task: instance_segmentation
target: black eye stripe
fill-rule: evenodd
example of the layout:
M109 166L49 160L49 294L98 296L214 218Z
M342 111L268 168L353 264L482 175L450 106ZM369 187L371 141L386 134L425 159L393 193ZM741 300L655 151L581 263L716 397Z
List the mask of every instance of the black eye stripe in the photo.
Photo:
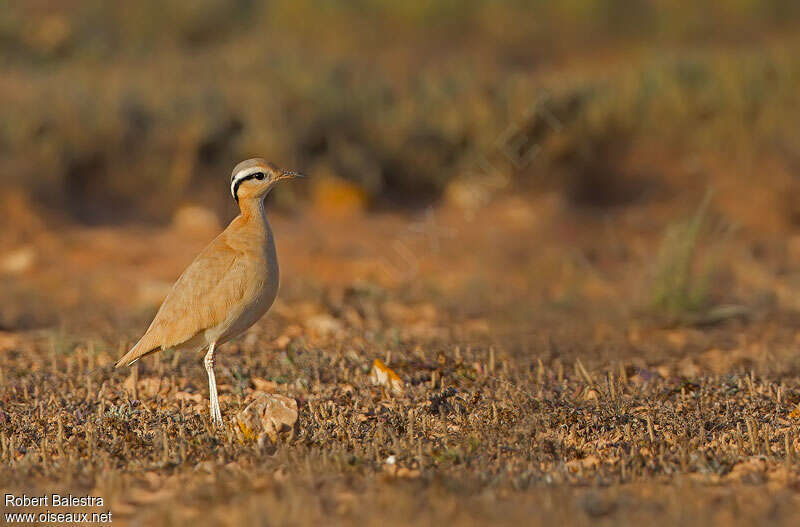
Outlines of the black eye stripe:
M256 173L250 174L240 179L235 183L234 188L234 197L237 203L239 201L238 194L238 190L240 185L244 182L253 179L262 180L265 178L265 174L262 172L258 172Z
M241 179L243 181L254 178L260 180L264 179L265 175L263 172L255 172L257 173L250 174ZM236 175L232 176L231 181L233 181L236 177Z

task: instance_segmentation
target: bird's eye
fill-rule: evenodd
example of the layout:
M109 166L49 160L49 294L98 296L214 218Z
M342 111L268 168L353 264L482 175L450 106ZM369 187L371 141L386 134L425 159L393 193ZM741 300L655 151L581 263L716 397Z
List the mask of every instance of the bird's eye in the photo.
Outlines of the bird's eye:
M258 173L257 173L253 176L258 180L263 180L265 176L265 174L260 172Z

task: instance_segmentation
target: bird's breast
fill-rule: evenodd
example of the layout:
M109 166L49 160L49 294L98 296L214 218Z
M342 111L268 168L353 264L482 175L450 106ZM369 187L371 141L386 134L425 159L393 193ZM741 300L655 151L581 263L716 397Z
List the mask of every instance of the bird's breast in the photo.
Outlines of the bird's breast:
M244 332L264 316L272 305L277 295L279 287L279 267L272 233L268 229L264 237L254 237L243 247L244 251L242 258L244 264L243 271L248 274L246 282L249 286L245 291L241 302L226 321L212 331L212 339L216 333L220 341L227 341Z

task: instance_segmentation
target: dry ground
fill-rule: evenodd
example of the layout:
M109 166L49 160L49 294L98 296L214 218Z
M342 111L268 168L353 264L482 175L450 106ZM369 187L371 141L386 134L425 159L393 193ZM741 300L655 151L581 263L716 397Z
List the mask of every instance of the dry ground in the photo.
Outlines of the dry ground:
M605 0L592 2L386 1L343 2L222 0L117 2L29 0L0 9L0 389L0 490L17 493L69 492L103 497L116 525L451 524L797 524L800 394L800 206L800 114L800 8L784 0L667 2ZM136 370L111 370L111 365L142 333L175 278L234 211L224 175L236 162L255 154L313 174L306 184L277 188L269 204L282 267L282 291L269 316L220 353L217 369L226 429L209 429L202 358L168 352L143 360ZM294 430L260 446L231 424L238 411L265 390L293 397L300 415ZM405 385L403 393L389 393L370 382L370 368L377 357L389 364Z
M757 241L746 227L723 237L715 230L699 238L696 258L711 261L709 284L696 310L663 313L650 304L664 224L691 216L700 198L660 209L646 204L600 212L577 211L555 194L502 199L470 216L444 207L415 215L375 214L333 220L310 212L272 218L284 275L280 298L268 317L222 352L217 365L226 430L212 432L207 417L207 384L199 357L167 352L141 362L137 370L111 370L112 362L143 330L173 279L216 230L199 212L169 227L104 228L58 227L27 217L28 232L4 236L0 350L0 487L9 492L35 494L60 491L103 497L110 509L116 525L194 525L419 524L683 524L796 524L800 477L798 319L793 302L798 265L791 231ZM238 434L231 418L261 390L295 397L301 415L294 430L261 447ZM404 394L393 394L370 383L369 372L374 358L385 360L406 384ZM712 224L724 218L712 200Z

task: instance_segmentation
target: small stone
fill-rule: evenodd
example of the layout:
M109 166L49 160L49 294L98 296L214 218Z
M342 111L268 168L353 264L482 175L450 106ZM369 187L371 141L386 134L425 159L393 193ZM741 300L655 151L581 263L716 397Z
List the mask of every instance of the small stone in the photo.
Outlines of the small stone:
M277 383L261 378L255 377L250 379L255 389L260 392L273 393L277 388Z
M324 336L341 332L343 329L342 322L327 314L318 314L306 320L306 327L317 335L320 336Z
M285 429L291 429L296 422L298 417L297 402L293 399L282 395L269 393L260 393L256 395L255 400L235 417L242 441L257 440L259 446L263 446L267 437L273 442L277 442L278 434Z
M33 267L35 263L37 254L35 250L31 247L24 247L11 251L0 258L0 272L11 274L21 274Z

